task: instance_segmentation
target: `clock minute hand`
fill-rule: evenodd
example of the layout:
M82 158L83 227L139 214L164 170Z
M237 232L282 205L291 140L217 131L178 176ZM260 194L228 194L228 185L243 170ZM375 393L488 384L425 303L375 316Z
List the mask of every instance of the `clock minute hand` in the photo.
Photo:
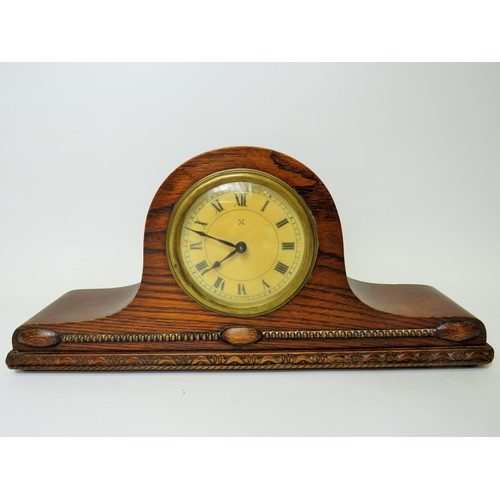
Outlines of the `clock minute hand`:
M187 229L193 232L194 232L200 236L209 238L219 242L225 245L229 246L236 249L236 245L228 241L213 237L202 231L198 231L190 228L185 228Z

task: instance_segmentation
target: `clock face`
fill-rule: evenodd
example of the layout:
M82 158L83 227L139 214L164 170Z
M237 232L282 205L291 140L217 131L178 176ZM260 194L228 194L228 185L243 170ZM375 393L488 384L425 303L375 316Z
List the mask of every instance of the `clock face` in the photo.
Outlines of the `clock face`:
M317 252L317 239L315 222L308 208L298 194L282 181L266 173L248 169L234 169L222 171L204 178L187 191L174 208L167 233L167 254L174 277L187 294L207 308L231 315L249 316L261 314L277 309L293 297L306 282L313 268Z

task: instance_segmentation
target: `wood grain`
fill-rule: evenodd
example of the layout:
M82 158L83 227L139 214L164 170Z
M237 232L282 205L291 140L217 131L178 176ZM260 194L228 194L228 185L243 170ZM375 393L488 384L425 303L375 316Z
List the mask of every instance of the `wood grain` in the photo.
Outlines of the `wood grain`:
M337 350L341 353L346 350L409 349L414 353L432 348L449 349L456 345L485 353L484 359L467 359L467 364L481 364L493 358L493 351L486 343L486 331L482 322L432 287L417 285L377 285L349 279L345 272L342 232L336 207L326 187L313 172L296 160L276 151L250 147L234 147L207 152L188 161L176 169L159 188L152 202L146 219L142 283L116 289L72 291L60 298L18 328L13 335L13 350L8 363L11 368L27 369L25 354L41 352L42 347L23 343L27 330L45 330L54 332L64 340L43 349L43 353L59 356L65 353L84 356L105 353L134 353L172 355L176 353L200 351L226 356L228 352L267 352ZM269 314L245 319L227 316L207 309L190 299L180 288L170 272L166 255L166 232L173 207L183 193L197 181L212 173L229 168L248 168L265 171L285 181L299 193L310 208L316 221L319 241L318 257L311 277L299 294L281 308ZM256 342L228 343L220 334L229 328L245 328L249 332L297 332L292 335L265 335ZM442 325L452 325L456 323L469 325L467 334L393 335L389 332L428 331L434 332ZM382 332L381 336L331 336L324 332ZM31 363L29 369L36 369L37 363ZM448 332L458 330L448 326ZM308 331L311 335L297 335Z

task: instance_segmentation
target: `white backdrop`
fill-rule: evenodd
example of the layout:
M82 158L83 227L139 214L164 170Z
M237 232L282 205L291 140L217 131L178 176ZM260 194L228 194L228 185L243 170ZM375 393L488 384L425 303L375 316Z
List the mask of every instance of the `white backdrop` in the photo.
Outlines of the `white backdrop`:
M182 162L204 151L227 146L248 145L272 148L298 159L318 174L333 194L343 225L347 271L352 278L381 283L425 283L440 290L486 323L489 344L500 350L499 287L500 77L499 64L1 64L0 69L0 351L7 355L15 328L58 297L72 289L122 286L141 281L143 225L149 204L162 181ZM175 373L19 373L0 366L0 434L22 436L152 435L333 436L412 435L492 436L500 434L500 362L491 365L478 368L354 371Z

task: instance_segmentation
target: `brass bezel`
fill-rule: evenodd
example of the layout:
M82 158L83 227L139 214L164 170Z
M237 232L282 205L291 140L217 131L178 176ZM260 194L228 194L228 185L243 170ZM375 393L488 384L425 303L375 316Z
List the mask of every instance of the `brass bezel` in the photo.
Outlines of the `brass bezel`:
M313 270L316 260L318 248L318 238L315 220L308 206L297 192L281 179L262 171L251 169L238 168L225 170L211 174L198 181L181 196L172 211L166 233L167 244L166 249L168 262L173 275L179 285L187 295L200 304L209 309L226 315L247 317L262 315L273 311L281 307L294 297L302 288L308 280ZM304 256L302 265L291 279L289 284L281 293L273 294L267 303L256 305L230 305L226 303L218 302L214 296L207 296L197 283L193 283L183 266L180 256L180 245L182 225L185 215L193 210L195 202L206 192L220 185L234 182L243 182L254 183L269 187L281 196L293 208L300 219L304 229Z

